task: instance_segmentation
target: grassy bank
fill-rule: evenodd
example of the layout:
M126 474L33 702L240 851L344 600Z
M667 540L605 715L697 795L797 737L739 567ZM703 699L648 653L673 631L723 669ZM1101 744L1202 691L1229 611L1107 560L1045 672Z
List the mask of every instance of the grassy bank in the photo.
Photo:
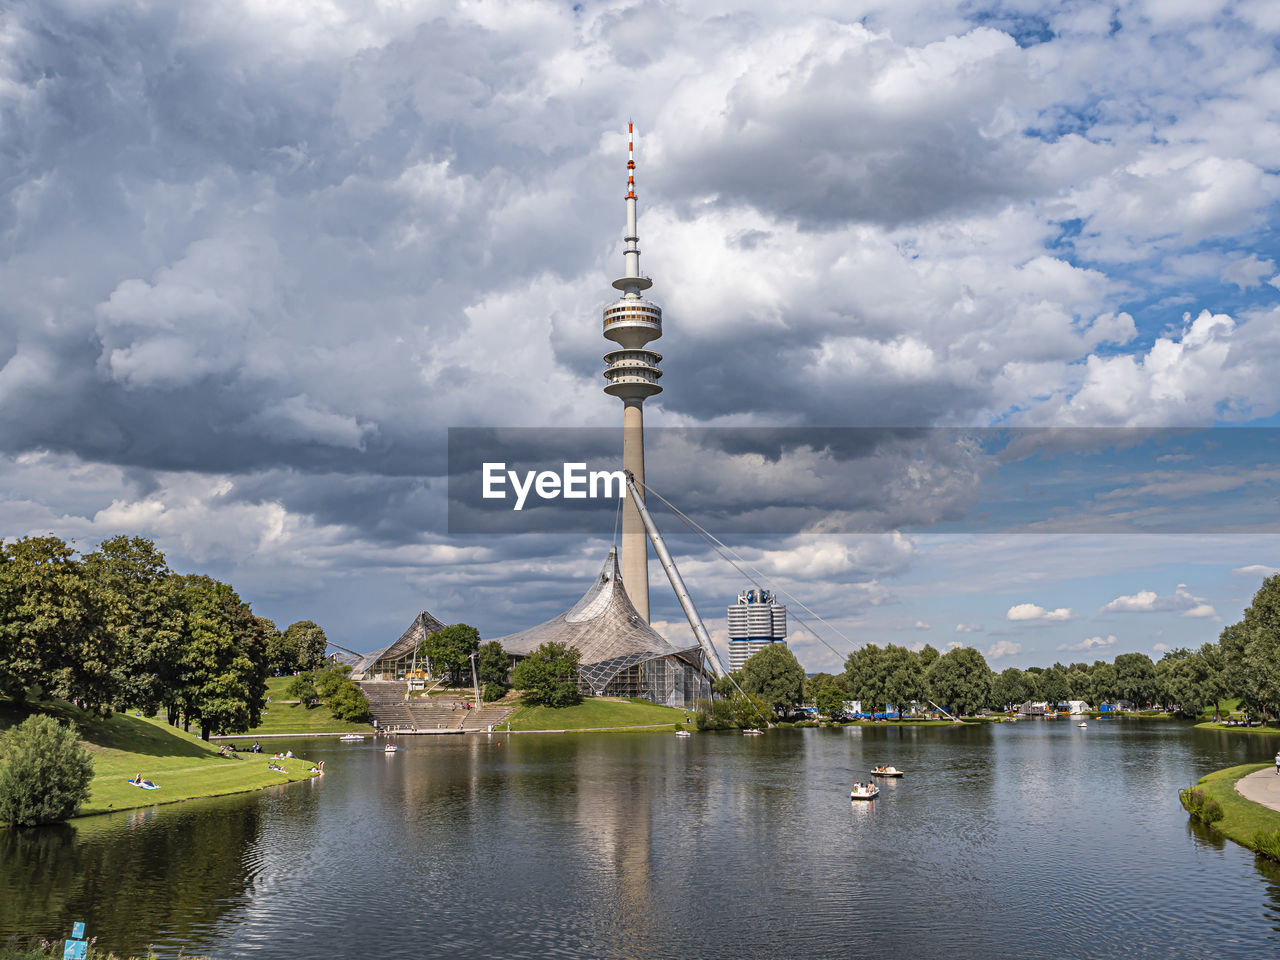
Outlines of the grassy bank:
M34 705L0 701L0 730L18 724L33 712L46 713L61 721L75 723L84 744L92 756L94 771L90 796L80 810L81 816L197 798L244 792L309 778L309 762L300 759L277 761L286 773L267 770L268 754L245 754L240 760L220 757L217 747L159 721L130 714L112 714L104 718L61 702L44 702ZM144 790L126 782L138 774L160 786L159 790Z
M1207 799L1216 801L1220 805L1223 815L1221 819L1209 824L1210 828L1251 850L1256 850L1255 837L1261 831L1271 832L1280 830L1280 813L1245 798L1236 792L1235 783L1243 777L1262 769L1271 767L1270 763L1252 763L1219 770L1203 777L1196 783L1196 789L1202 790ZM1186 807L1185 792L1182 800Z
M1272 723L1262 726L1247 727L1239 726L1229 726L1213 721L1208 721L1195 724L1197 729L1201 729L1245 734L1280 736L1280 724Z
M514 731L558 730L576 730L631 727L683 723L687 715L692 722L693 712L676 709L641 700L617 700L597 698L588 698L578 705L560 708L536 706L520 706L510 718L510 729Z

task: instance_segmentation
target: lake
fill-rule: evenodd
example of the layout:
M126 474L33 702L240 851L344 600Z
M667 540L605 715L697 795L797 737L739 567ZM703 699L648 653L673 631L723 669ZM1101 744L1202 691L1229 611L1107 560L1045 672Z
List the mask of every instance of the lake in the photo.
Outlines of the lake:
M1191 824L1177 801L1177 789L1215 768L1273 757L1279 738L1200 731L1183 724L1099 719L1083 730L1066 721L970 726L774 730L759 738L728 734L485 735L409 738L389 757L371 740L358 745L320 739L288 741L298 754L327 761L325 777L258 793L88 818L62 828L0 831L0 936L64 938L78 919L105 949L234 958L409 957L823 958L856 955L967 958L1038 957L1274 957L1280 954L1280 871ZM850 804L849 785L882 761L907 771L872 803Z

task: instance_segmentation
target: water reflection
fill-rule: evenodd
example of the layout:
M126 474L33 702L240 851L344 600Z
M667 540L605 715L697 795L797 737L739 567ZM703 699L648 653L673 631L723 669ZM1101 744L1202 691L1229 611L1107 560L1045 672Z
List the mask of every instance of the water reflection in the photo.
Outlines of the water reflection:
M1231 957L1273 956L1280 947L1280 879L1277 869L1188 822L1176 789L1211 769L1272 755L1267 738L1227 738L1179 725L1111 722L1080 728L1062 723L961 727L773 731L761 738L703 734L684 740L662 735L469 736L409 739L392 758L374 746L311 742L307 755L328 760L325 778L272 792L113 815L59 830L0 832L0 933L60 935L71 919L85 919L111 949L137 950L153 941L170 957L180 946L219 957L276 960L330 956L424 957L724 957L844 955L871 930L893 930L894 952L959 958L1058 953L1064 944L1091 957L1198 955L1206 943L1229 943ZM906 771L902 780L882 779L880 799L852 804L848 790L881 762Z
M69 935L70 920L86 920L88 931L113 950L141 951L155 938L162 948L205 938L220 916L250 895L253 858L246 855L260 837L261 815L257 805L212 800L164 810L153 808L89 818L61 827L0 831L0 930L9 935L55 938Z

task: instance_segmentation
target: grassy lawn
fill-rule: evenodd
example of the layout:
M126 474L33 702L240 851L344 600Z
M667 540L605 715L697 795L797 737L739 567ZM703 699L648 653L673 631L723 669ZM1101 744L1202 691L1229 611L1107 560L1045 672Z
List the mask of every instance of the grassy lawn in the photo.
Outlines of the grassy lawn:
M1228 768L1209 774L1199 780L1196 786L1204 791L1206 797L1217 800L1224 812L1223 819L1211 824L1211 828L1249 849L1254 849L1254 837L1259 830L1272 831L1280 829L1280 813L1246 799L1236 792L1234 786L1237 780L1258 770L1272 767L1271 763L1253 763Z
M262 736L276 734L353 733L371 734L373 729L370 723L354 723L334 718L324 703L308 708L298 703L282 703L274 700L266 709L260 725L250 730L245 736Z
M241 760L221 757L217 748L160 721L129 714L112 714L104 719L65 703L47 702L32 706L0 701L0 729L8 729L36 710L76 724L85 747L92 753L95 774L89 798L79 811L81 816L196 798L225 795L308 778L309 763L301 759L278 761L287 773L268 771L268 754L246 755ZM126 780L138 774L160 785L160 789L148 791L129 784Z
M269 678L267 682L267 694L272 700L267 705L260 725L250 730L245 736L262 736L276 734L354 733L370 734L373 729L370 723L354 723L334 718L325 703L309 708L297 702L288 702L284 690L293 677L283 677Z
M578 730L598 728L613 728L682 723L687 715L692 722L693 712L668 707L641 700L616 700L597 698L587 698L579 705L561 708L551 708L540 706L520 706L510 718L511 730Z

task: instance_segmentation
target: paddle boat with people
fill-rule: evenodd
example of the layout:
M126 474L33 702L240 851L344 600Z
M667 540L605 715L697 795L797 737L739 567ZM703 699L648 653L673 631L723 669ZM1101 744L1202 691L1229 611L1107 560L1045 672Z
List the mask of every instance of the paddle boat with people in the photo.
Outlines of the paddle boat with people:
M868 800L873 800L880 795L880 788L873 782L862 783L861 781L856 781L850 794L851 801Z
M339 738L339 742L359 742L365 740L364 736L355 734L348 734Z
M763 732L757 728L747 728L742 731L743 736L755 736L762 735Z
M384 753L391 754L397 752L398 748L395 743L387 743L384 748Z
M675 732L675 736L679 738L687 738L691 736L690 732L682 729Z
M904 771L900 771L894 765L876 765L872 771L872 776L881 777L899 778L904 776Z

